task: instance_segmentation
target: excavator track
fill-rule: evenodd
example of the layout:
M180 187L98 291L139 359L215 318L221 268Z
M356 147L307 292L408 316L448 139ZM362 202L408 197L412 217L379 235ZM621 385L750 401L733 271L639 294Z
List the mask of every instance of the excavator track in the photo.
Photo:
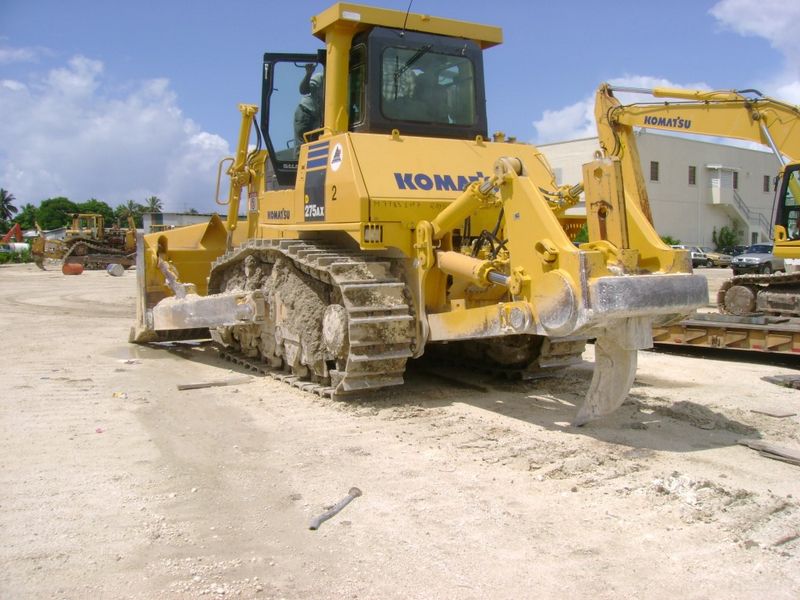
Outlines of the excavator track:
M773 274L755 274L737 275L725 282L720 288L717 295L717 302L719 310L724 314L733 314L743 316L750 316L761 313L765 313L790 317L800 317L800 273L775 273ZM764 293L771 294L764 297L759 304L756 300L757 295Z
M698 313L689 318L674 324L654 328L653 332L655 345L662 345L747 351L780 355L799 356L800 347L800 273L777 273L737 275L722 284L717 294L718 313Z
M268 323L259 331L253 331L251 326L217 328L215 340L227 347L222 354L233 360L265 363L264 370L271 374L282 369L291 371L297 387L307 387L321 394L336 395L402 384L406 361L412 354L414 316L410 296L402 279L393 274L401 265L390 260L381 260L319 242L290 240L252 240L226 253L213 263L209 283L209 293L238 289L264 289L269 309Z

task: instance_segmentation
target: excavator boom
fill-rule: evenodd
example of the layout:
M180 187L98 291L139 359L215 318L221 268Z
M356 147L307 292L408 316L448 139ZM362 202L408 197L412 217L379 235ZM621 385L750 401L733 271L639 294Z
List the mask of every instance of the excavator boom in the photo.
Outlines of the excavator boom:
M5 243L10 242L12 238L19 242L24 242L23 232L19 223L15 223L11 229L5 234L0 239L0 243Z

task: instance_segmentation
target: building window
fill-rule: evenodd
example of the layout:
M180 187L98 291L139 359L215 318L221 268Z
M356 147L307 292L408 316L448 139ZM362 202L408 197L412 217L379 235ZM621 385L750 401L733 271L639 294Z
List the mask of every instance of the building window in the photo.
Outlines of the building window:
M770 193L770 181L771 177L769 175L765 175L763 178L763 191L768 193L769 191Z
M738 173L737 171L733 171L733 189L738 189Z
M696 185L696 167L694 166L689 166L688 175L688 184L691 185Z
M659 163L656 161L650 161L650 181L659 181Z

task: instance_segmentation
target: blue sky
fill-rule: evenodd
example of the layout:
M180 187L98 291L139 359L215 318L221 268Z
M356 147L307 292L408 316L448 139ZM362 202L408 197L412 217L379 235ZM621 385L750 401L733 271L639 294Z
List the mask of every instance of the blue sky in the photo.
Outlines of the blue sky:
M259 103L261 57L265 51L309 52L322 46L310 33L310 17L331 4L320 0L287 2L236 0L225 2L196 1L1 0L0 17L0 186L14 193L19 205L61 195L80 202L93 196L112 205L157 194L169 209L212 209L217 160L230 153L238 132L238 102ZM603 81L647 87L657 85L710 88L751 88L800 105L800 38L791 27L800 21L800 0L639 1L515 0L488 2L471 0L414 0L411 11L502 26L505 43L485 52L489 127L537 144L595 135L591 114L594 88ZM408 0L372 0L373 5L406 10Z

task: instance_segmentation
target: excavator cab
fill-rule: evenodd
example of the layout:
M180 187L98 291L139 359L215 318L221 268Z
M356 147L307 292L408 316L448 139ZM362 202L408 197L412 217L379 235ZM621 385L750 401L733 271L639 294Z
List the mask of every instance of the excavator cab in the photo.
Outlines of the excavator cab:
M780 179L777 191L775 218L776 234L776 241L780 242L787 241L794 241L800 246L800 163L793 163L786 166Z
M476 41L464 38L375 26L355 35L350 46L347 79L347 131L361 133L390 133L395 130L407 135L472 140L479 136L487 138L487 124L482 55L482 48ZM317 139L327 124L323 120L325 52L321 50L316 54L266 53L264 57L261 116L261 128L269 155L273 181L267 180L267 187L285 187L295 185L301 144Z

